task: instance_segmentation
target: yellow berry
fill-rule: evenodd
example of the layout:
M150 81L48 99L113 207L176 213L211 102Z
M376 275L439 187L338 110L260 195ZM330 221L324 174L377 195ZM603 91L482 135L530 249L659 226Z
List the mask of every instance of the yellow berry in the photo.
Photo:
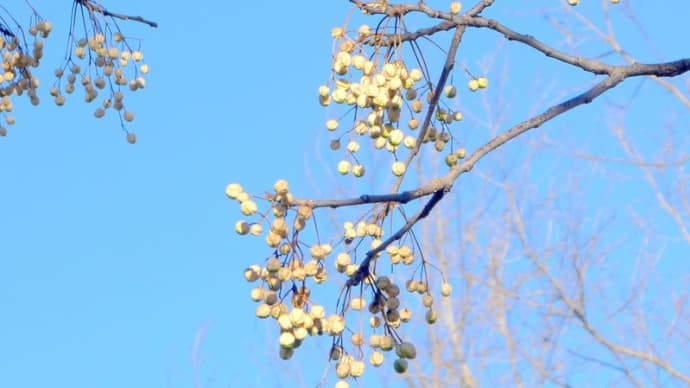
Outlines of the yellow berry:
M241 212L246 216L250 216L256 213L258 209L256 203L250 200L246 200L248 201L244 201L240 204Z
M568 0L568 4L572 6L575 6L579 4L579 0Z
M450 6L450 10L451 14L455 15L459 13L460 13L462 7L460 2L456 1L453 1Z
M352 167L352 172L355 177L362 177L365 173L365 168L364 166L360 164L357 164Z
M398 161L397 161L392 164L392 171L395 176L401 176L405 173L406 169L404 162Z
M452 287L449 283L445 282L444 282L441 287L441 295L445 297L446 297L450 296L452 291Z
M453 98L457 95L457 91L454 85L449 85L444 88L444 93L447 98Z
M262 234L263 230L262 226L261 225L257 223L254 223L250 225L249 229L249 233L254 236L258 236Z
M422 79L423 75L423 74L420 69L414 68L416 69L413 69L409 72L408 77L415 81L418 81Z
M343 28L339 27L336 27L331 30L331 34L332 38L336 39L340 39L343 38L345 33L344 32Z
M468 87L470 91L475 91L479 88L479 84L477 79L473 79L468 82Z
M285 331L280 335L279 340L280 346L286 348L294 348L295 343L296 339L291 331Z
M253 282L259 279L261 271L261 268L257 265L253 265L247 268L246 268L243 274L246 281L251 282Z
M384 356L381 352L375 351L370 355L369 360L370 364L375 367L378 367L383 364L384 360Z
M484 89L488 87L488 80L486 77L482 76L477 79L477 83L479 88Z
M350 369L350 375L355 378L360 377L363 375L365 368L365 364L360 361L356 360L351 362Z
M226 186L225 193L227 197L231 199L236 199L242 192L243 194L243 189L240 184L235 183L231 183Z
M261 301L264 299L265 293L264 289L261 287L254 287L250 292L250 297L252 301L256 302Z
M350 172L351 166L350 162L346 160L343 160L338 163L337 168L338 173L342 175L346 175Z
M256 316L259 318L264 319L269 317L271 312L271 308L268 304L263 303L256 307Z
M309 219L312 215L313 212L311 207L310 207L306 205L303 205L298 208L298 217L305 220Z
M352 153L356 153L360 148L360 144L356 141L353 140L348 143L347 148L348 152Z
M350 306L353 310L357 311L361 311L366 305L366 300L363 299L365 298L357 297L356 298L352 298L350 302Z
M389 134L388 142L392 145L395 146L399 145L403 140L404 138L404 134L401 130L397 129L393 129Z
M274 189L277 195L283 195L285 194L289 191L289 187L288 182L282 179L279 179L274 185Z

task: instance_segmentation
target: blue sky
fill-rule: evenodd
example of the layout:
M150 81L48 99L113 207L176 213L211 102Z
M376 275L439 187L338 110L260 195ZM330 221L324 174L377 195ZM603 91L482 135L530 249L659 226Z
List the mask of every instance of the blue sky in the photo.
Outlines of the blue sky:
M15 100L17 123L0 142L0 301L0 387L188 387L199 381L203 387L258 386L293 386L292 369L306 387L315 385L324 370L326 340L283 364L276 363L275 328L257 320L240 272L269 253L258 242L236 237L232 228L240 212L223 194L226 183L239 182L257 194L269 189L277 178L286 178L297 193L326 195L336 189L346 190L349 183L326 173L338 160L324 151L327 140L321 127L329 114L316 104L316 88L329 77L331 47L330 28L340 24L349 10L348 2L225 2L192 4L177 0L164 2L103 2L105 7L158 21L160 28L152 29L132 23L120 23L124 30L143 39L143 51L151 70L146 89L126 97L137 118L129 127L139 136L136 146L127 144L114 116L95 121L91 108L75 98L59 109L47 97L53 68L60 64L66 42L69 6L37 0L32 4L55 25L39 75L43 100L38 110L27 105L23 98ZM546 102L555 103L592 78L580 72L570 79L567 66L527 67L541 57L498 38L489 31L468 32L459 62L477 69L489 64L493 73L511 67L503 98L511 103L502 129L519 121L534 104L526 97L541 94ZM651 38L646 42L619 17L621 39L626 48L646 61L678 59L688 51L669 38L690 9L687 4L660 18L652 5L636 1L633 10ZM634 80L603 99L611 103L628 102L638 87L657 94L635 99L626 119L633 131L648 131L659 125L659 115L644 113L667 109L678 113L677 123L688 122L688 113L648 82ZM593 126L604 126L604 105L602 100L539 129L552 132L555 140L591 142L589 151L619 157L621 149L598 142ZM525 33L538 13L499 7L489 15L504 18L512 28ZM528 32L558 46L564 42L545 21ZM21 21L29 18L23 1L13 1L6 5ZM193 348L201 332L200 366L194 367ZM558 13L561 8L541 0L534 8ZM602 45L582 46L582 53L602 54ZM597 23L598 7L584 6ZM582 138L567 132L569 128L582 128ZM649 193L629 194L642 202ZM498 48L510 47L508 52L492 57ZM535 168L536 180L549 172ZM467 141L481 143L483 138L477 135ZM660 218L661 230L671 225ZM688 253L687 244L676 251Z

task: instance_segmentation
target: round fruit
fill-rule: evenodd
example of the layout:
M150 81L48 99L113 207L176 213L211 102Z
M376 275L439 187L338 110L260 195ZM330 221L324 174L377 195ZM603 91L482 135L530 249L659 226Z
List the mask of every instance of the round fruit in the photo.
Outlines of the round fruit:
M395 360L394 364L394 368L396 372L401 374L407 371L408 367L408 364L407 360L399 358Z
M456 1L454 2L452 2L450 6L450 10L451 14L456 15L459 13L460 13L462 7L460 2Z
M397 161L392 164L392 171L394 175L399 177L400 176L404 175L406 168L406 167L404 163L405 162Z

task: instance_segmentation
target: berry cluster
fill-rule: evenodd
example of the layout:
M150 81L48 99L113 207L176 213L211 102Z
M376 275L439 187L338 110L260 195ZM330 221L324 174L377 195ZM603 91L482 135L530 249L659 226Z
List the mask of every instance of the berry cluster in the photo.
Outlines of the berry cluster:
M52 25L49 21L40 20L30 28L29 32L33 39L31 46L26 42L19 28L15 31L0 22L0 56L2 60L2 71L0 75L0 113L5 125L12 125L17 121L11 113L13 109L12 97L26 94L32 105L37 106L40 102L36 92L39 85L39 80L32 73L31 69L38 67L43 56L44 39L48 37L52 29ZM7 128L0 124L0 136L7 136Z
M226 187L226 196L238 203L241 213L252 220L239 220L235 225L235 231L240 235L263 236L272 253L264 262L252 265L244 270L245 280L256 285L251 289L250 297L257 305L255 315L261 319L273 319L279 331L279 357L289 359L308 337L325 336L332 338L330 358L335 364L335 374L341 379L361 377L368 362L372 367L380 367L384 362L386 353L393 353L393 368L401 374L407 370L408 360L416 357L415 345L399 337L398 329L413 318L412 309L403 306L402 290L420 297L422 305L426 310L425 321L433 325L437 317L424 260L409 244L391 245L370 266L361 281L352 281L362 274L358 254L364 247L375 248L381 244L384 233L380 223L360 221L344 223L342 233L332 244L327 243L305 244L302 235L307 225L315 216L312 208L305 205L295 206L287 181L279 180L274 184L273 192L263 198L269 205L269 209L260 213L256 199L244 191L241 185L234 183ZM329 275L342 276L346 286L333 312L327 313L326 308L315 301L312 291L329 280ZM394 271L399 265L408 268L409 276L403 287L395 280ZM369 333L365 334L360 320L347 321L348 312L365 315ZM453 288L444 280L440 292L443 297L449 296ZM377 274L377 269L393 269L389 276ZM341 380L338 386L348 386L346 380Z
M79 87L84 93L84 100L89 103L99 100L98 107L93 111L96 118L103 118L109 109L116 111L129 143L136 143L136 136L125 128L125 123L135 120L133 112L125 109L123 92L143 89L146 85L145 75L150 71L136 40L125 37L118 27L116 19L137 21L156 28L156 23L140 17L111 13L92 0L77 0L72 8L72 22L69 33L68 53L61 67L55 70L56 80L49 92L57 106L64 106L68 95L74 93ZM0 15L0 56L2 60L2 70L0 74L0 136L6 136L8 130L2 124L11 125L17 120L10 114L14 109L12 96L26 94L34 107L41 102L36 92L40 82L32 73L32 69L38 67L43 56L44 42L53 29L52 23L44 20L34 11L28 35L19 24L15 26L6 25L5 20L14 20L11 14L7 19ZM0 11L8 12L0 6ZM76 32L81 28L83 33Z
M291 357L308 337L325 336L332 340L330 355L340 388L350 386L346 379L361 377L367 365L378 368L389 358L395 371L403 374L408 368L408 361L416 357L416 347L400 335L405 324L415 319L434 325L438 318L433 292L439 292L441 297L449 297L453 289L441 273L440 290L433 290L431 276L435 268L426 261L413 234L407 233L394 244L382 246L384 234L395 229L389 206L344 224L331 241L322 242L316 227L315 211L304 202L295 201L285 180L275 182L272 192L260 197L251 196L237 183L226 186L226 195L237 203L245 219L236 222L235 230L238 234L263 238L272 252L264 261L250 266L244 272L244 279L253 284L249 297L257 304L255 316L275 322L279 334L279 356L285 360ZM454 85L435 86L419 60L415 66L408 66L403 50L403 20L398 20L392 33L385 33L387 15L375 30L364 24L355 31L338 27L331 31L336 48L331 65L329 81L318 88L318 102L330 112L342 111L325 121L326 130L334 136L329 147L336 152L343 147L347 155L337 163L338 174L362 177L366 168L358 156L363 145L392 155L391 174L400 177L407 173L408 165L401 158L405 152L418 152L423 145L445 154L445 163L451 167L466 155L465 149L457 146L450 126L462 120L462 113L449 107L459 92ZM320 286L329 282L343 285L334 310L329 312L316 299ZM483 76L474 77L468 70L468 89L472 92L488 88L488 79ZM423 313L417 318L410 300L419 299ZM453 2L450 8L454 15L461 11L461 3ZM304 230L313 225L315 238ZM259 209L259 201L269 204L265 210Z
M462 120L462 113L443 106L458 95L454 85L449 85L442 91L446 100L435 104L433 117L423 137L414 133L420 126L433 99L434 89L429 76L418 67L408 68L402 47L395 39L403 31L396 31L387 35L374 31L367 25L362 25L354 32L349 33L345 28L337 27L330 32L338 48L333 56L331 80L318 88L318 101L324 108L334 104L346 107L346 112L341 117L328 119L325 124L327 131L335 133L337 137L331 141L330 148L335 151L340 150L344 142L347 155L337 163L337 172L342 175L364 176L365 167L357 156L363 138L369 138L374 150L385 150L392 154L391 171L394 176L403 176L406 171L406 165L400 159L403 150L412 150L420 146L418 142L433 144L435 151L442 152L453 138L450 128L451 123ZM483 76L471 78L467 87L472 91L488 88L488 79ZM446 160L457 159L464 151L457 153L452 150L447 155ZM460 2L453 2L450 12L459 13L461 8ZM354 111L351 123L344 120Z
M70 54L62 66L55 71L56 81L50 92L56 105L61 106L65 104L65 95L74 93L78 83L83 91L85 102L91 103L99 99L100 103L94 111L95 118L103 118L109 109L117 112L129 143L136 143L136 135L126 130L124 123L134 121L134 113L130 110L125 109L123 92L127 90L134 92L147 86L144 76L149 73L149 67L144 61L144 56L139 47L135 49L121 31L112 29L104 16L96 12L92 12L92 16L102 19L90 18L92 30L84 30L82 38L75 38L75 26L72 27L70 43Z

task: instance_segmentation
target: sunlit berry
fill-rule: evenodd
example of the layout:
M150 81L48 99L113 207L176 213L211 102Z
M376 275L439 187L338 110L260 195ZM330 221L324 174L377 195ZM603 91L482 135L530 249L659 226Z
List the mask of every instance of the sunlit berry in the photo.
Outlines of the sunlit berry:
M331 34L332 38L337 39L341 39L344 37L345 33L343 28L339 27L335 27L331 30Z
M258 208L255 202L254 202L250 200L246 201L243 201L240 205L240 209L243 215L247 216L251 216L257 212Z
M369 358L369 360L370 364L375 367L378 367L382 365L384 361L384 357L383 353L377 351L373 351Z
M400 161L397 161L392 164L392 171L395 176L401 176L405 173L406 169L405 163Z
M356 360L355 360L351 362L350 369L350 375L355 378L360 377L363 375L365 369L365 365L362 361Z
M452 291L452 287L449 283L445 282L444 282L441 287L441 295L445 297L449 297L450 296Z
M342 175L347 175L350 171L351 167L351 163L347 160L343 160L338 163L337 168L338 173Z
M462 7L460 2L456 1L453 1L450 6L450 10L451 14L456 15L461 12Z
M259 236L262 234L263 230L261 224L257 223L252 223L249 227L249 234L253 235L254 236Z
M410 71L408 77L409 75L409 78L415 81L418 81L422 79L423 75L423 74L420 69L415 68Z
M271 308L268 304L263 303L258 306L257 307L255 313L258 318L264 319L269 317L271 313Z
M360 164L357 164L352 167L352 174L356 177L360 177L364 176L365 172L365 168L364 166Z
M468 81L468 87L470 91L475 91L479 88L479 84L477 79L470 79L472 80Z

